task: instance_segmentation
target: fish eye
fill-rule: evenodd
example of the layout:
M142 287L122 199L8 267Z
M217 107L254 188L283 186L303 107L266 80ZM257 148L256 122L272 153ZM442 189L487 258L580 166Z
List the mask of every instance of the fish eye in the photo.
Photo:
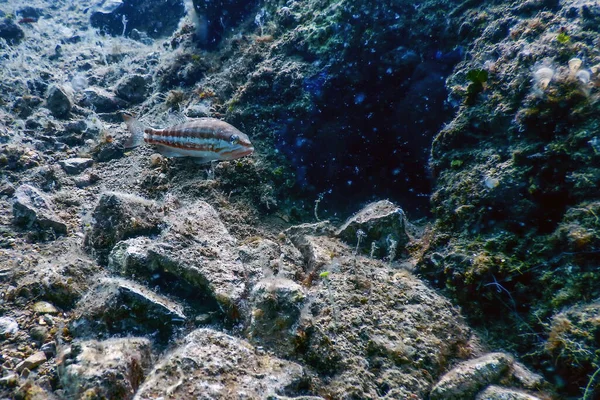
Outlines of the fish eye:
M235 144L239 142L239 136L235 135L232 135L229 140L230 144Z

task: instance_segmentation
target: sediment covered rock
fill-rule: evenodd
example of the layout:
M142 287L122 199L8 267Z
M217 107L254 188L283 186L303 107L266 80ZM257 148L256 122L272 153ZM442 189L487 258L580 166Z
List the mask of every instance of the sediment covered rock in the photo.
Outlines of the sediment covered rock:
M27 229L38 228L44 231L52 231L58 234L63 234L67 233L67 226L58 215L54 211L51 202L46 195L30 185L25 184L18 187L15 192L15 200L13 206L14 223Z
M153 292L148 288L126 280L111 278L104 278L84 296L78 304L75 312L76 316L70 330L79 338L98 338L111 335L156 337L162 341L166 341L174 330L187 320L181 306L173 301Z
M203 395L215 399L229 399L242 393L249 398L264 398L280 394L306 384L306 380L301 365L262 353L246 341L209 329L200 329L191 332L176 349L156 365L136 394L135 399L155 398L169 395L180 398ZM198 365L204 366L198 369Z
M85 341L72 344L62 356L60 379L63 387L67 395L75 397L98 396L110 399L131 399L145 377L151 364L151 344L148 339L131 337L111 339L103 341Z

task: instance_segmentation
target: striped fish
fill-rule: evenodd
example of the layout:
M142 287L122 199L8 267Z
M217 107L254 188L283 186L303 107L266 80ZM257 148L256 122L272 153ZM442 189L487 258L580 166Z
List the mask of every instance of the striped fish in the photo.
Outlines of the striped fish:
M226 122L213 118L202 118L196 119L164 129L156 129L145 127L131 115L123 114L124 119L131 134L125 144L125 148L133 148L145 143L155 145L160 153L167 157L193 157L200 163L204 163L217 160L232 160L252 154L254 149L247 135Z

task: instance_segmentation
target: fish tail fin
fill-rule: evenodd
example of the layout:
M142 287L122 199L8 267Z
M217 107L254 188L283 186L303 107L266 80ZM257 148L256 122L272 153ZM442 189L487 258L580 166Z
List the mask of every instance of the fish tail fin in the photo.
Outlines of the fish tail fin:
M123 113L122 116L126 124L130 134L124 144L124 148L132 148L136 147L140 145L144 142L144 135L145 127L137 119L132 116L128 114Z

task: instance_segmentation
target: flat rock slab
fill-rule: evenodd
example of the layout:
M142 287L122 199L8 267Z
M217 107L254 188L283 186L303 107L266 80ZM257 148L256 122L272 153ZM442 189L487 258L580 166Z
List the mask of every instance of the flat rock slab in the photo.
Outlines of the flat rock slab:
M59 165L62 167L65 172L71 175L75 175L81 173L86 169L92 166L94 162L94 160L90 158L72 158L68 159L59 161Z
M360 251L369 252L375 242L375 247L374 255L378 257L390 256L390 253L399 254L400 251L409 240L409 238L405 230L406 217L402 209L394 204L387 200L384 200L369 204L356 214L348 219L337 231L336 235L349 244L356 246Z
M29 185L25 184L18 187L14 194L15 200L13 204L14 224L30 229L38 227L44 230L52 230L56 233L62 234L67 233L67 226L53 209L51 201L39 190Z
M160 397L181 399L189 398L232 399L236 398L263 399L284 392L288 389L294 390L299 384L304 383L303 370L300 365L264 354L245 341L210 329L198 329L189 334L177 348L163 360L157 364L135 396L136 400L155 399Z
M187 320L182 310L182 306L167 298L158 294L143 286L125 279L113 278L104 278L81 299L75 312L77 320L72 324L71 331L76 335L97 338L97 334L136 335L155 335L160 340L166 341L174 329Z
M47 357L43 351L39 351L30 356L17 365L15 368L17 372L21 372L26 368L32 370L36 368L40 365L47 361Z

